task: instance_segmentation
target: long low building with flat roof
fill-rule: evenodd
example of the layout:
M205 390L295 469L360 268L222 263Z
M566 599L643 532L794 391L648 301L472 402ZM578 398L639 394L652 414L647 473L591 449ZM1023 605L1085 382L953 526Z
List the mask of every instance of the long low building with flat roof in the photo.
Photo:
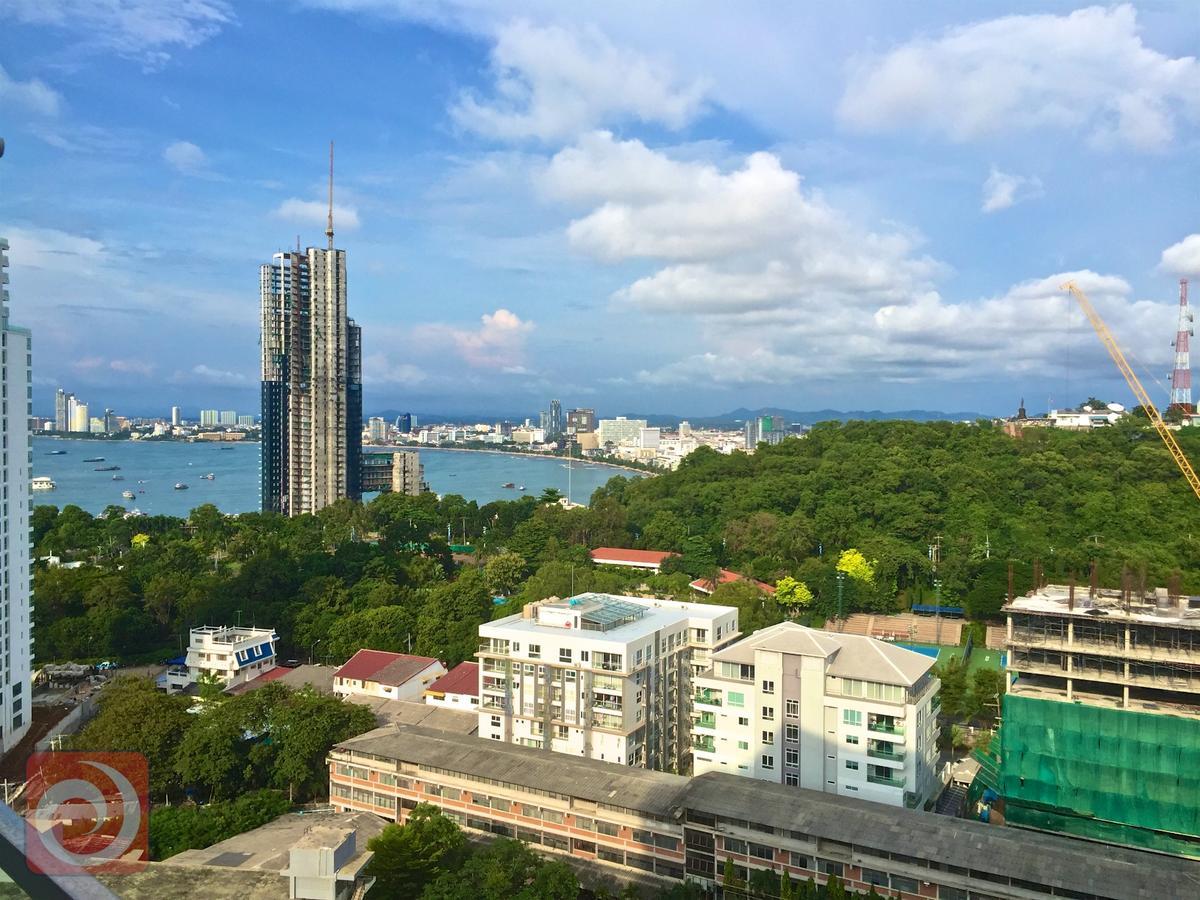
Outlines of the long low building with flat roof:
M690 778L413 726L386 727L337 744L329 755L331 804L340 811L368 811L401 823L418 803L432 803L468 831L519 838L545 852L566 855L619 877L696 881L708 889L722 884L727 860L744 880L760 869L822 884L835 874L852 890L907 900L1041 900L1048 897L1114 900L1151 900L1200 896L1200 863L1169 856L947 817L804 789L782 790L777 785L718 772Z

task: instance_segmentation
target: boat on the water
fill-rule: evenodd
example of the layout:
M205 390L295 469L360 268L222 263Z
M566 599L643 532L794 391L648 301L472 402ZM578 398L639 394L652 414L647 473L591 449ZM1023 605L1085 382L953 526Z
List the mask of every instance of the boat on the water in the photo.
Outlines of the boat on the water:
M511 489L515 487L514 483L510 482L505 482L501 486L506 489Z
M104 472L116 471L120 470L120 466L113 465L111 466L96 467L93 471Z
M53 450L48 452L44 455L66 455L68 451L62 450Z
M126 490L122 492L122 497L127 500L131 500L135 499L135 495L133 491Z
M105 457L93 457L91 458L87 458L83 459L83 462L101 462L105 461Z
M31 486L32 490L52 490L56 488L56 483L48 476L36 476L31 481Z
M204 480L210 480L210 481L215 479L215 473L207 473L201 476Z
M122 481L124 480L124 476L118 475L113 475L112 478L113 481Z
M188 485L184 483L180 482L175 484L174 487L175 490L184 490L188 489Z

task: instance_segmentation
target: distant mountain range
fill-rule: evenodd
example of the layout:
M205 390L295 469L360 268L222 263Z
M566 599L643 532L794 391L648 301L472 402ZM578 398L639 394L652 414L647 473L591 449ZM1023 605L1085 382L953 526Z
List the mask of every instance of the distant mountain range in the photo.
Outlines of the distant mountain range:
M715 427L725 425L731 426L738 425L753 417L769 415L782 416L789 425L797 424L808 425L826 421L877 420L944 421L973 421L980 418L993 418L987 414L971 411L958 411L948 412L918 409L890 411L874 410L854 410L846 411L831 409L802 411L773 407L755 409L740 408L716 416L686 416L638 413L628 413L627 418L645 418L651 426L672 427L685 420L695 426ZM429 414L416 412L418 423L494 421L507 418L511 421L523 421L526 416L498 416L494 413L482 416ZM386 410L372 414L393 421L402 413L396 410Z

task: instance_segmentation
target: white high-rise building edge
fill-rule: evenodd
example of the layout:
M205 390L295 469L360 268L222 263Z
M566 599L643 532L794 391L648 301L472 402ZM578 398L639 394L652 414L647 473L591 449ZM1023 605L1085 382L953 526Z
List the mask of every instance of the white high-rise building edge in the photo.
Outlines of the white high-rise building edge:
M693 673L708 667L710 653L738 638L738 610L733 607L587 593L564 600L551 599L526 605L520 613L479 626L480 694L478 733L480 737L645 768L683 772L690 766L689 703Z
M30 496L32 453L30 429L32 371L31 332L10 323L8 301L8 242L0 237L0 356L4 394L8 399L0 413L0 423L6 448L0 472L3 485L0 554L0 640L3 644L3 657L0 661L0 750L6 752L18 743L28 730L31 718L32 627L30 613Z
M936 794L938 679L932 672L935 659L865 636L827 632L785 622L761 631L712 655L712 668L696 678L691 727L694 774L719 771L899 806L921 807Z
M171 406L171 423L173 427L178 427L181 423L181 412L179 406Z

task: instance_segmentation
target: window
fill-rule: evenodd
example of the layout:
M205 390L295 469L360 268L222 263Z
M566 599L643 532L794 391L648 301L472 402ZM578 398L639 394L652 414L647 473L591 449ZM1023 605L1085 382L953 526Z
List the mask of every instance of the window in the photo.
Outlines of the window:
M796 725L789 724L785 726L785 740L790 743L798 743L799 739L799 727Z
M589 662L589 651L585 650L580 650L580 662Z
M888 887L888 873L867 868L861 868L861 876L860 880L870 885Z
M762 680L762 692L765 694L774 694L774 680Z
M799 704L798 700L785 700L785 715L790 718L799 718Z
M610 836L619 836L620 830L619 826L615 824L603 821L596 821L596 829L598 833Z
M817 861L817 871L822 874L829 875L835 875L840 878L844 877L844 865L839 862L818 858Z
M845 763L845 767L849 770L859 770L859 762L852 760L847 760Z
M581 830L590 831L595 830L595 823L593 819L576 816L574 827Z
M788 786L799 786L799 777L797 773L793 772L785 772L784 777L784 783Z
M799 868L807 869L811 868L811 859L805 854L794 852L789 852L789 865Z
M854 735L847 735L845 738L846 743L852 745L859 745L859 737Z
M528 657L534 659L540 659L540 644L530 644L528 648Z
M774 852L772 848L762 844L751 842L749 845L749 855L756 858L766 860L773 860L774 856Z
M748 717L738 717L738 725L741 727L748 727L750 723Z
M502 725L501 716L497 715L490 716L490 725L497 728Z
M744 855L748 853L748 846L746 842L739 839L725 836L723 840L724 849L730 853L735 853Z
M761 742L765 744L774 744L775 740L775 735L773 731L765 730L761 732Z
M799 764L799 752L795 749L789 748L785 750L785 765L792 767L797 767Z
M744 693L740 692L728 691L726 695L728 705L731 707L744 707L745 703L745 698Z
M761 709L761 718L768 721L774 721L774 708L769 706L763 706Z
M748 742L744 741L738 741L737 744L739 750L748 750L749 746Z
M562 824L564 820L563 814L560 811L542 808L541 813L541 818L545 821L557 824Z
M968 891L960 888L943 885L937 885L937 897L941 900L968 900Z
M559 662L570 663L572 662L572 650L569 648L560 648L559 653Z
M914 894L919 893L919 885L916 879L895 875L891 875L891 885L892 889ZM1043 886L1039 885L1034 888L1038 890L1044 890Z
M843 723L847 725L856 726L861 726L862 722L862 712L857 710L847 709L843 709Z
M761 764L763 769L774 769L774 755L764 754L761 757Z

